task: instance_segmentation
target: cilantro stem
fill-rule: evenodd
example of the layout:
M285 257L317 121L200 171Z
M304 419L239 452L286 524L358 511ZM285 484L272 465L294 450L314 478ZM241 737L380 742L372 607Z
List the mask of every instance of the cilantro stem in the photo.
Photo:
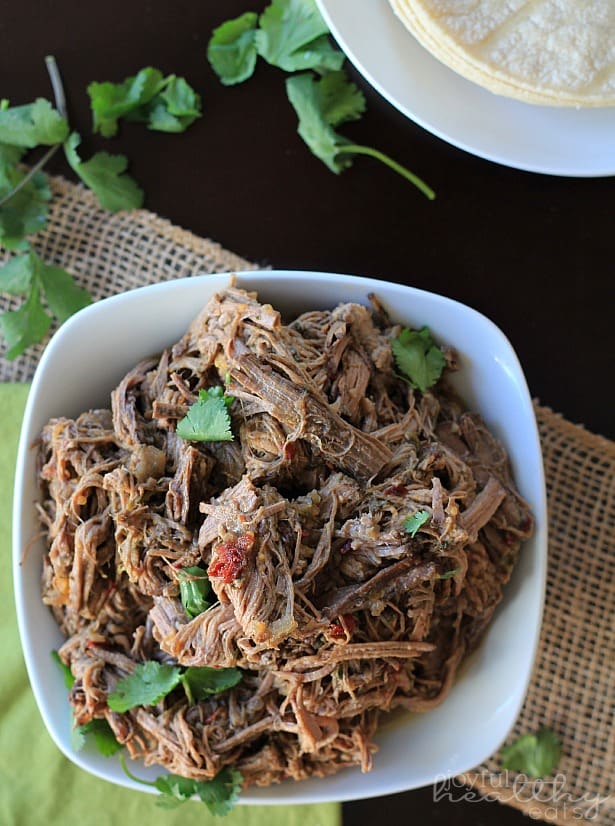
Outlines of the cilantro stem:
M67 118L67 112L66 99L61 77L55 58L52 56L45 56L45 62L55 99L56 107L62 117Z
M351 144L345 144L339 147L338 154L363 154L375 158L383 163L417 187L429 200L434 200L436 196L434 191L421 179L409 170L401 165L385 154L371 147Z
M126 775L128 777L132 780L143 785L151 786L152 787L156 787L155 782L146 781L138 777L131 773L127 766L124 754L120 753L119 755L119 759L122 769Z
M57 109L62 117L67 118L66 99L60 73L56 62L54 56L46 56L45 62L51 83ZM0 201L0 207L6 203L24 187L47 163L60 147L60 144L56 144L48 149L36 164L32 167L15 187L6 195Z
M43 168L60 147L60 144L56 144L49 149L34 166L30 168L28 172L10 192L0 200L0 208L12 198L32 179L35 174Z
M189 681L183 674L180 681L184 689L189 705L191 706L195 704L194 699L190 685Z

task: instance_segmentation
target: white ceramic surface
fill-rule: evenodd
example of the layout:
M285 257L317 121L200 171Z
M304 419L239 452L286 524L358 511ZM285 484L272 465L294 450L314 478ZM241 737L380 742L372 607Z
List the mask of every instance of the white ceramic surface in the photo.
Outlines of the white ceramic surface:
M480 157L523 170L568 176L607 176L615 174L615 107L582 109L536 106L494 94L456 74L425 50L396 17L387 0L316 0L331 31L342 49L365 79L391 103L412 120L445 141Z
M442 706L424 715L398 714L375 737L379 747L373 771L363 776L358 769L345 770L332 777L247 791L240 802L277 804L345 800L382 795L422 786L474 767L496 750L514 723L525 694L538 641L546 570L546 509L542 463L536 424L524 376L514 351L502 332L484 316L455 301L413 288L345 275L285 271L238 274L238 286L253 289L289 316L310 308L330 308L343 301L367 302L367 294L375 292L396 321L415 326L427 324L441 343L456 346L462 367L454 380L470 407L477 409L507 446L519 488L531 505L537 520L536 535L523 547L521 559L486 637ZM134 363L176 341L210 295L228 285L229 275L210 275L162 283L130 292L93 304L69 320L51 340L38 367L27 403L19 447L14 504L14 577L18 619L27 668L38 706L52 738L67 757L87 771L111 781L143 791L123 774L116 758L105 758L89 747L75 753L69 740L70 716L63 680L49 653L63 641L51 614L40 599L42 541L34 541L21 565L22 553L37 533L34 440L50 416L74 416L91 407L108 406L109 392ZM133 771L152 780L161 770L134 764Z

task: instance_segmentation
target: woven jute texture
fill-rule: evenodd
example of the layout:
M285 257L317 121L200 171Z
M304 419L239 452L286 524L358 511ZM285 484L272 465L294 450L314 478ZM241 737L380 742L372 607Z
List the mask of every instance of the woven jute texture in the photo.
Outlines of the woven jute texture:
M553 777L535 782L517 774L502 772L498 755L458 780L473 787L469 794L496 799L520 809L533 818L564 825L582 820L615 826L615 798L612 791L615 772L615 632L615 444L561 418L548 409L536 404L547 481L549 514L549 568L544 622L535 669L524 707L508 742L522 734L548 726L560 734L564 755ZM100 209L91 193L58 178L52 182L54 196L48 228L36 237L36 248L44 259L67 268L96 299L154 282L200 273L250 269L254 266L209 240L201 239L144 210L112 215ZM0 381L26 381L31 378L42 349L42 345L11 363L0 355ZM0 312L18 304L0 297ZM459 785L448 793L460 797Z
M615 573L615 443L574 425L544 407L534 405L541 439L547 487L549 522L549 549L547 590L541 638L535 668L523 710L507 742L511 742L521 734L548 726L560 734L564 754L554 776L545 781L530 781L521 776L502 772L497 756L463 778L479 795L492 797L522 810L532 817L563 825L586 820L599 824L615 824Z

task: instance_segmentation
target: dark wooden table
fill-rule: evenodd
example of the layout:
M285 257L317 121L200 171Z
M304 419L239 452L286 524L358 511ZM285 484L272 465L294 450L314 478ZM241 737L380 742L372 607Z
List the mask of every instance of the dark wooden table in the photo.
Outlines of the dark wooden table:
M406 119L355 76L367 95L368 113L362 121L344 128L356 142L377 146L421 175L438 193L432 204L405 182L369 158L358 159L352 169L337 177L311 155L296 133L296 117L286 98L282 73L263 64L248 84L232 88L222 88L204 58L210 31L223 20L247 10L264 8L264 0L176 0L166 3L147 0L110 0L95 4L72 0L32 0L4 5L0 19L0 94L19 104L51 93L44 65L45 54L56 56L65 83L72 125L84 135L83 154L102 148L129 155L132 172L146 190L146 207L258 263L277 267L346 272L401 282L451 296L485 313L508 335L523 365L532 395L569 418L609 437L615 437L613 375L614 332L612 259L615 246L612 179L565 179L526 173L492 164L449 146ZM148 64L186 77L203 96L204 117L183 136L150 133L140 126L123 126L119 137L110 141L91 138L86 85L92 80L120 80ZM493 803L434 803L432 788L375 800L344 804L344 826L358 826L378 820L391 823L512 824L526 822L519 813ZM60 159L55 159L50 170L69 174Z

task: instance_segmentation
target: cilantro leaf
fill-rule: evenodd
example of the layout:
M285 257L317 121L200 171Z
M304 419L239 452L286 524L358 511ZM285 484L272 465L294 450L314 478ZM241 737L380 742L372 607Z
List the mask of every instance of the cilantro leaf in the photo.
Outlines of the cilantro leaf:
M460 566L455 568L450 570L438 576L439 581L440 580L444 580L452 578L461 570Z
M149 113L148 122L148 127L153 130L173 133L184 132L201 114L201 98L184 79L171 74L167 79L163 90L152 102Z
M66 688L70 690L73 686L75 682L75 678L71 670L62 660L57 650L53 650L50 652L52 658L62 672Z
M367 155L383 163L414 185L429 199L436 197L432 189L413 173L380 151L371 147L351 143L348 139L336 132L332 127L346 120L355 119L360 112L359 106L365 101L354 91L356 87L341 71L333 82L325 75L319 82L313 73L292 76L286 80L287 95L299 118L298 132L313 153L336 174L351 166L353 155Z
M28 249L25 237L42 229L46 224L48 212L47 203L52 196L44 175L38 172L4 203L0 205L0 244L9 249ZM15 166L16 161L10 161L18 155L9 151L13 148L0 144L0 200L8 196L27 174Z
M61 323L79 309L92 302L87 291L77 286L72 276L60 267L46 264L32 249L28 253L13 258L0 269L0 291L12 294L28 294L26 301L17 311L6 313L0 319L0 324L9 347L7 357L12 358L21 353L27 346L40 340L48 330L50 323L49 316L45 313L40 300L41 289L43 291L49 310Z
M197 782L196 792L201 800L205 804L212 815L223 816L229 813L237 800L241 791L243 777L239 771L226 765L212 780L204 782Z
M120 83L105 82L101 83L93 82L87 88L93 115L93 124L94 132L99 132L105 137L112 137L118 132L118 119L148 104L164 87L165 82L162 72L152 67L146 67L133 76L127 78Z
M68 318L82 308L92 303L91 297L87 291L77 285L72 275L62 268L52 265L48 265L36 256L38 260L38 274L48 307L61 324Z
M160 797L156 800L156 805L162 808L169 809L174 808L188 800L195 794L198 781L173 774L159 776L154 782L154 786L160 793Z
M246 12L238 17L227 21L216 28L213 32L207 48L207 57L210 64L224 85L233 85L243 82L253 74L256 65L257 55L255 37L258 14L252 12Z
M345 59L343 53L333 47L328 38L328 28L319 11L314 0L273 0L260 16L259 27L255 35L256 48L260 56L273 65L290 72L307 69L332 70L340 69Z
M315 87L315 93L318 100L318 105L322 116L329 125L336 126L345 122L359 120L366 108L365 98L361 90L349 80L344 71L334 71L324 75Z
M70 742L72 747L74 751L81 751L84 747L86 743L86 738L81 726L75 726L73 720L73 724L70 731Z
M146 661L145 663L137 665L133 673L119 680L114 691L108 695L107 702L110 709L119 712L124 712L137 706L145 706L154 705L173 690L179 683L181 678L181 672L179 668L161 664L155 661Z
M198 566L182 568L178 573L180 588L180 596L182 604L188 616L195 617L209 608L211 603L206 600L211 591L210 583L205 570Z
M419 510L404 519L403 526L404 530L409 533L412 538L414 538L419 529L431 519L431 515L429 511Z
M446 364L444 354L435 344L427 327L423 327L418 331L404 328L396 339L391 339L391 347L397 364L402 373L408 378L411 386L424 392L438 381Z
M327 120L323 111L324 99L320 93L319 86L314 75L308 73L290 77L286 81L287 95L299 118L298 132L313 153L328 166L331 171L339 173L351 165L352 161L349 156L339 159L339 148L344 139L335 132Z
M547 728L543 728L536 734L527 734L520 736L515 742L501 749L502 765L505 769L520 771L534 778L547 776L551 774L561 759L561 743L556 733Z
M68 124L65 118L44 98L37 98L34 103L15 107L6 107L0 110L0 142L26 148L33 148L39 145L53 145L61 143L68 137Z
M114 155L104 152L96 153L92 158L85 162L81 160L77 152L77 148L81 142L80 136L73 132L64 146L67 159L72 168L88 187L94 191L98 198L102 207L114 212L125 209L139 208L143 201L143 192L134 179L125 173L127 166L127 158L123 155Z
M229 441L234 439L231 429L231 422L227 407L233 402L230 397L223 398L223 389L219 386L206 390L199 390L199 400L191 406L186 415L177 425L176 432L179 437L183 439L197 441Z
M129 770L123 755L119 755L120 764L125 774L132 780L143 785L155 787L161 793L156 804L163 808L173 808L197 794L213 815L223 816L227 814L238 799L241 788L243 777L239 771L230 767L224 767L211 781L198 781L173 774L161 775L152 782L144 780L136 776Z
M0 316L0 328L7 343L8 348L5 357L10 360L15 358L22 353L32 344L41 340L48 331L51 321L50 317L46 314L40 299L40 291L38 284L34 283L27 299L17 311L8 311Z
M73 746L77 750L81 750L85 744L88 735L92 735L97 749L103 756L108 757L116 753L122 749L123 745L116 740L114 733L107 721L104 719L93 718L89 723L76 727L76 735L73 741Z
M150 129L167 132L182 132L201 115L201 98L189 85L185 79L172 74L165 78L159 70L151 67L147 67L120 83L92 83L87 87L93 114L94 130L106 137L113 137L118 132L118 120L123 117L127 120L147 123Z
M203 700L210 696L224 692L237 685L242 680L242 672L237 668L214 668L205 666L203 667L189 667L182 676L182 681L189 701L192 705L196 701Z
M26 253L15 257L6 262L0 269L0 292L15 295L27 293L33 277L33 271L30 254Z
M212 815L224 816L230 812L240 793L243 777L239 771L230 767L225 767L211 781L201 781L193 780L172 774L159 776L153 784L162 793L157 801L157 805L163 808L174 808L189 799L196 794L207 807Z

